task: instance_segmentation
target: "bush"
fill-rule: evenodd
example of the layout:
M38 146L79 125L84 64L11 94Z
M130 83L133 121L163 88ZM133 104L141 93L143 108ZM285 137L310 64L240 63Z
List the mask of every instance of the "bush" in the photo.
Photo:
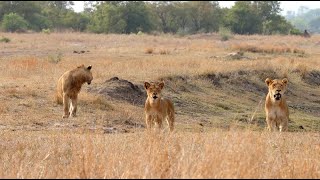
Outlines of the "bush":
M7 43L11 41L10 39L6 37L2 37L0 40L0 42L4 42Z
M228 28L224 27L220 27L219 30L219 34L221 38L222 41L226 41L233 37L232 31Z
M50 34L51 33L50 29L42 29L42 33L46 34Z
M23 19L24 18L15 13L10 13L5 15L4 15L2 24L2 28L6 31L13 32L22 32L26 31L28 25L27 21Z
M290 30L290 35L303 35L303 33L298 29L294 28Z

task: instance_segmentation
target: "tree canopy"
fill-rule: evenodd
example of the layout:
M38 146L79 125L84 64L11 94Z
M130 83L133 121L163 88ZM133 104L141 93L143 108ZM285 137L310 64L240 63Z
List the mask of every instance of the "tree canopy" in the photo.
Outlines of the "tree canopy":
M242 34L288 34L294 27L283 17L279 15L280 10L280 1L236 1L234 5L230 8L220 8L218 1L134 1L85 1L85 7L83 12L77 13L72 10L73 1L0 1L0 26L2 31L19 32L27 30L36 31L40 31L44 29L50 29L54 31L72 30L73 31L100 33L135 33L139 32L149 33L153 32L187 34L215 32L222 28L229 28L233 33ZM310 21L309 25L315 29L319 28L319 18Z

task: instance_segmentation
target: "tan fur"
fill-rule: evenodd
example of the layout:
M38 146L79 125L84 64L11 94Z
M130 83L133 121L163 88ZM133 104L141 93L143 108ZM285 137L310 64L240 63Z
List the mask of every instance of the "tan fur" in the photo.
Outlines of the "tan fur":
M81 89L82 84L86 82L90 84L93 78L91 71L90 71L92 66L91 65L87 67L86 68L83 64L72 70L66 72L59 78L57 86L56 99L57 103L59 104L63 104L64 108L64 113L63 118L68 118L70 114L71 115L76 118L77 105L77 101L78 95ZM71 99L70 109L69 107L69 101Z
M171 132L174 128L174 108L173 104L170 100L162 98L161 96L161 92L164 86L164 82L156 83L150 83L146 82L145 81L144 86L147 92L147 98L145 104L145 112L147 129L151 129L154 123L155 124L161 129L163 120L166 119L167 122ZM153 98L156 97L156 99Z
M279 129L280 133L282 131L287 131L288 129L289 113L284 93L286 92L288 80L285 78L281 80L277 79L271 80L273 79L267 78L265 81L269 89L269 91L266 97L265 106L266 116L266 120L268 127L268 131L273 131ZM279 95L280 93L281 97Z

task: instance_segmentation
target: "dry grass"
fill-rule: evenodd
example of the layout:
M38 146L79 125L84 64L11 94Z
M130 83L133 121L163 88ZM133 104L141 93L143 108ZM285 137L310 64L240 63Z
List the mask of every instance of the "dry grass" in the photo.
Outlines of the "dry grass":
M158 52L162 55L170 54L170 51L166 49L162 49Z
M49 34L39 33L26 34L2 33L10 39L10 43L0 43L0 77L0 137L0 178L7 178L320 178L320 135L319 111L319 89L317 75L309 74L320 70L319 58L320 52L317 44L320 40L318 35L307 39L294 36L242 36L236 35L228 41L221 41L219 36L214 34L177 37L170 35L152 36L148 35L140 36L133 34L128 35L71 33L67 34L53 33ZM142 86L144 81L153 81L162 78L166 80L164 95L175 101L176 115L176 131L170 135L166 131L160 135L148 134L144 132L144 117L143 106L115 100L98 94L89 93L88 89L92 87L101 87L105 81L115 76L129 81L136 85ZM291 119L289 128L292 132L282 133L269 133L265 131L263 100L267 90L263 80L269 75L289 78L288 101ZM62 119L63 106L55 104L53 97L58 79L65 71L75 68L78 64L92 65L93 80L91 85L84 84L79 95L77 118ZM215 56L223 57L235 48L245 48L249 49L253 47L264 53L248 53L251 59L230 60L223 58L211 58ZM109 134L113 127L119 132L130 132ZM86 51L82 54L72 53L75 51ZM297 56L303 52L309 56ZM298 129L301 124L305 129ZM140 47L151 47L144 50Z
M229 132L195 133L161 134L161 135L141 133L118 135L104 135L89 133L74 134L69 132L42 134L21 132L21 136L16 137L16 133L2 133L0 174L2 178L129 178L320 178L319 152L320 148L319 139L319 134L273 133L245 131L234 130ZM8 148L16 150L7 151Z
M245 43L239 43L241 44L236 44L232 46L232 49L238 50L246 52L261 53L267 53L271 54L278 53L278 54L283 53L294 53L305 54L305 51L301 49L294 47L289 47L281 45L274 45L270 44L266 45L253 45Z

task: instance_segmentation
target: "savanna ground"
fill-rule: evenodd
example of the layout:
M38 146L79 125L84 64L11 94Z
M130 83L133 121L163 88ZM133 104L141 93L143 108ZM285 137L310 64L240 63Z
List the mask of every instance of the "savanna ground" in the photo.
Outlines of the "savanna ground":
M204 34L181 37L169 35L106 35L75 33L55 34L20 34L0 33L10 39L8 43L0 42L0 93L0 178L7 178L320 178L320 62L320 35L309 38L290 36L235 36L227 41L221 41L218 34ZM176 115L175 132L170 134L165 123L165 130L159 134L145 132L143 107L146 96L143 86L143 81L165 80L164 95L175 103ZM77 118L62 119L62 106L55 103L54 94L58 78L66 71L74 68L79 64L91 65L94 78L91 85L84 84L79 97ZM270 133L266 131L264 104L267 88L264 81L267 77L274 78L289 78L287 97L290 113L289 132L281 133ZM232 56L227 54L241 51L242 53Z

